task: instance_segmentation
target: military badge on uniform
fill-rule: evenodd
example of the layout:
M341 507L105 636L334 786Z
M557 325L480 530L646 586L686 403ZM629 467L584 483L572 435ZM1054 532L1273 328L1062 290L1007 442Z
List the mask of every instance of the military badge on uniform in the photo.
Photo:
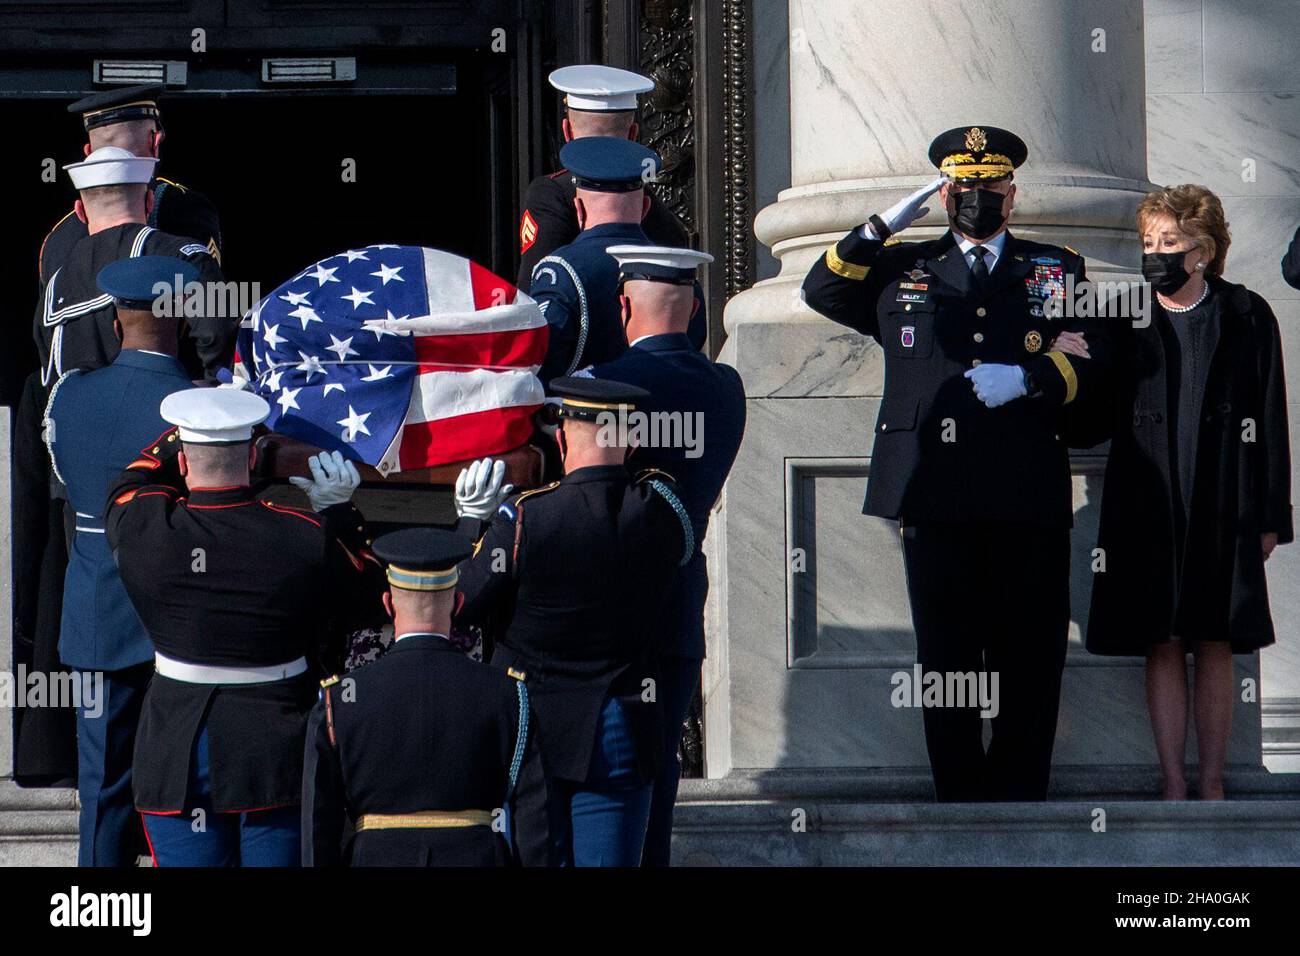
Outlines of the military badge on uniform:
M987 146L987 135L980 127L972 127L965 133L965 146L968 151L984 151Z
M1062 298L1065 293L1065 287L1063 267L1059 258L1040 256L1031 260L1033 264L1033 273L1025 278L1028 296L1041 300L1049 297ZM1037 316L1042 314L1041 310L1032 313Z
M538 236L539 229L535 219L531 214L530 210L525 210L520 225L520 233L521 253L526 253L535 242Z
M1031 330L1025 337L1024 344L1027 351L1031 353L1035 353L1039 352L1042 346L1042 334L1036 330Z
M923 270L919 268L915 268L907 273L908 279L912 282L919 282L923 279L928 278L928 274Z
M901 330L901 345L905 348L913 348L915 340L915 326L903 326Z

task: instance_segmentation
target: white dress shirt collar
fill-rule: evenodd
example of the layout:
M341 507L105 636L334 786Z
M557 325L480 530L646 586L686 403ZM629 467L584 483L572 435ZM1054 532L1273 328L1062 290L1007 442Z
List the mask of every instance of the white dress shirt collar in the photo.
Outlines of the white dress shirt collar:
M418 636L435 636L443 639L447 639L447 635L436 632L418 632L406 632L395 637L394 643L399 642L407 637Z
M981 245L987 250L985 260L990 272L994 269L1003 251L1008 233L1006 229L1004 229L990 240L978 243L953 232L953 236L961 250L968 265L973 265L973 257L971 250L977 245ZM991 260L989 254L993 255Z

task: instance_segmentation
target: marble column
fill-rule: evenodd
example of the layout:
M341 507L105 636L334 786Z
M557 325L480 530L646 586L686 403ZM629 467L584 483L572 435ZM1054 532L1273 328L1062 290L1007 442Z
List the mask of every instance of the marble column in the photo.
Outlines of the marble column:
M811 263L849 229L936 176L926 152L933 135L952 126L979 124L1014 129L1029 145L1029 161L1017 172L1018 202L1011 229L1018 235L1073 247L1086 256L1094 279L1131 275L1139 257L1132 215L1147 183L1142 4L1083 0L789 0L791 186L757 216L755 233L780 261L780 273L730 301L724 319L729 336L721 358L737 366L746 382L749 421L745 439L707 543L712 564L709 661L705 669L707 775L754 770L880 769L885 777L927 767L919 712L890 705L891 676L913 664L914 649L896 525L859 514L883 380L882 355L873 341L832 323L803 306L798 289ZM1090 658L1079 646L1075 623L1056 753L1058 766L1153 765L1139 661ZM1085 611L1103 458L1094 454L1077 457L1074 605ZM1238 715L1232 745L1233 762L1259 764L1258 711ZM948 228L936 201L930 215L906 232L905 239L933 237ZM990 608L1015 604L1017 583L1009 580L1004 594L990 596Z

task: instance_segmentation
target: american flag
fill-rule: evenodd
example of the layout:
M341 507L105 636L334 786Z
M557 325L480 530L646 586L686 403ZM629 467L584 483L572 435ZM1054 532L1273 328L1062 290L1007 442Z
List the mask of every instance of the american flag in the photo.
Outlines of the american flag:
M536 373L545 355L548 331L538 304L509 283L465 258L430 248L381 244L343 252L313 264L263 298L244 318L238 337L236 371L273 407L267 423L272 430L375 466L384 475L504 452L525 443L532 431L532 413L543 404L544 392Z

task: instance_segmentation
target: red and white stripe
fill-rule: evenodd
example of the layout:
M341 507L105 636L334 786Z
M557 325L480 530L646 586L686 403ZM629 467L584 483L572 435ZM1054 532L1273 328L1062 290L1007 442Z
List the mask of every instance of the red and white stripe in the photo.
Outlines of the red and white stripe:
M420 365L404 424L377 466L381 473L388 474L504 452L524 444L533 432L532 415L543 403L545 393L536 374L545 356L549 332L543 315L532 298L472 261L438 250L424 249L424 266L429 305L426 315L400 320L399 328L416 336L415 349Z

